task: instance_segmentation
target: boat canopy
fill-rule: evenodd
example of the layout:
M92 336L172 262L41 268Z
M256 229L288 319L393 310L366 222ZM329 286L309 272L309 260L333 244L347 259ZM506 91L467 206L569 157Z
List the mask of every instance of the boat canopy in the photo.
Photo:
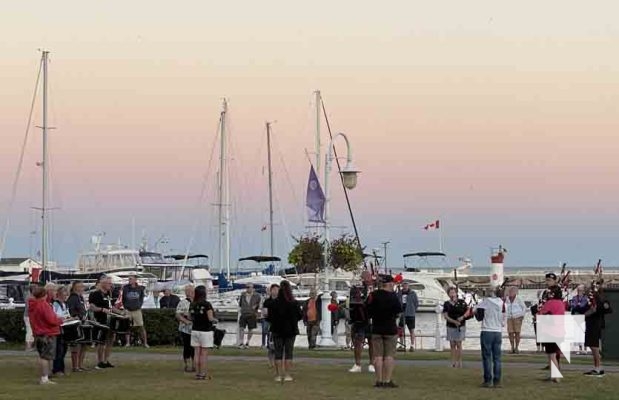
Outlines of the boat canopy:
M415 252L413 253L408 253L403 255L404 258L413 257L417 256L418 257L426 257L435 256L442 257L446 257L446 254L441 252Z
M281 258L280 257L272 256L249 256L251 257L247 257L239 258L238 262L243 261L254 261L259 263L266 262L280 262Z
M209 256L208 255L200 254L192 254L187 256L180 254L176 255L171 255L164 257L167 258L171 258L175 260L184 260L185 258L189 259L202 258L207 258L208 260Z
M144 251L140 251L139 254L140 257L161 257L161 253Z

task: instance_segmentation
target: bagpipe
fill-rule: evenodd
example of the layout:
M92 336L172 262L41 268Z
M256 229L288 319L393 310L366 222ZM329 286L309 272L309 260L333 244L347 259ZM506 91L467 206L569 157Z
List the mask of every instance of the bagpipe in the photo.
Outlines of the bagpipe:
M458 280L457 269L454 269L454 281L456 292L459 296L454 307L464 318L466 320L473 318L475 313L475 308L478 303L477 299L476 292L471 292L468 300L465 293L464 299L460 297L459 281Z
M566 263L564 263L563 262L561 271L558 282L558 286L562 289L564 299L565 297L566 299L571 278L570 277L571 271L569 270L566 271Z
M599 259L594 269L594 276L591 282L589 289L587 293L588 304L590 308L597 307L597 300L600 296L602 291L604 281L603 276L603 272L602 261L603 260Z
M567 263L563 263L561 269L559 277L557 279L557 286L561 289L562 293L563 300L567 302L567 295L571 278L571 271L567 269ZM551 292L551 288L547 287L538 301L538 310L542 308L547 301L552 298Z

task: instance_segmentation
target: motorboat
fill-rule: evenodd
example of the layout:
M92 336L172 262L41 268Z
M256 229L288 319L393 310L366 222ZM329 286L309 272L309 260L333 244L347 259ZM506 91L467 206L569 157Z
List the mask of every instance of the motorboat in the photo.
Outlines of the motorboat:
M218 318L225 320L236 320L238 317L238 307L239 299L249 284L253 285L257 293L265 296L269 287L273 284L280 284L285 278L279 275L280 269L281 258L274 256L251 256L239 258L235 273L228 279L223 273L218 275L217 283L218 283L217 289L209 293L209 301L212 305ZM297 287L295 283L291 281L292 288Z
M425 252L416 252L404 254L404 270L402 274L403 281L409 282L409 287L415 291L419 300L419 312L436 312L438 306L442 306L445 301L449 300L447 293L448 287L457 287L458 272L460 276L464 276L465 272L472 267L471 259L463 258L458 259L463 264L456 267L452 267L446 254L442 252L427 251ZM466 298L467 294L459 289L459 297Z

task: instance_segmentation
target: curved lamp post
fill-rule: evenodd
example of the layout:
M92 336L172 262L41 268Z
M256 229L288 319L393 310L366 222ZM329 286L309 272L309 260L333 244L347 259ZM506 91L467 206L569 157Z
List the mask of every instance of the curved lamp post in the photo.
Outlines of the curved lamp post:
M341 174L344 186L347 190L351 190L355 188L357 184L357 177L360 172L353 167L351 146L347 136L343 133L339 133L332 138L329 144L325 162L324 194L325 194L324 218L325 222L324 227L324 234L326 243L325 248L325 266L324 270L325 290L322 296L322 311L321 330L322 332L320 341L318 345L324 347L332 347L337 345L332 337L331 330L332 321L331 320L331 313L328 308L331 300L329 282L329 267L328 263L329 241L330 240L329 233L329 176L334 158L333 151L334 142L338 137L342 137L346 141L347 150L346 165L341 172Z

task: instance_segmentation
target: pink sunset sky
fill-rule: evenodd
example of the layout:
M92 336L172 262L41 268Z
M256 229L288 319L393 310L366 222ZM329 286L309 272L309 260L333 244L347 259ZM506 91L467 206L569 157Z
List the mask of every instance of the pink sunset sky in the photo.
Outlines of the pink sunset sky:
M397 1L386 3L311 1L182 2L5 2L0 18L0 220L4 224L40 58L37 48L50 50L50 124L58 128L50 134L52 194L52 258L71 265L79 251L88 248L92 234L106 231L106 241L131 243L131 219L136 221L138 241L144 232L151 245L164 234L170 240L161 249L183 252L196 231L193 251L206 252L217 260L215 192L216 159L209 171L207 196L199 206L200 189L215 139L222 97L229 98L232 143L233 257L268 253L268 235L260 230L267 220L265 121L273 119L277 254L285 257L291 245L290 236L305 231L304 197L309 165L304 151L313 152L315 115L312 91L321 89L333 131L346 133L352 142L355 165L362 171L357 189L349 192L363 242L370 250L389 240L389 265L400 266L402 252L437 249L437 234L421 229L428 222L440 217L447 251L452 257L470 256L476 265L488 265L489 247L502 244L510 250L506 265L593 265L598 258L617 266L618 182L619 28L616 23L619 7L613 0L591 4L579 1L460 2ZM40 204L40 173L34 163L40 158L40 130L32 128L4 256L34 255L38 248L37 219L29 208ZM335 172L331 177L333 225L335 233L352 230ZM37 105L34 125L40 124L41 108ZM323 121L323 143L328 142Z

